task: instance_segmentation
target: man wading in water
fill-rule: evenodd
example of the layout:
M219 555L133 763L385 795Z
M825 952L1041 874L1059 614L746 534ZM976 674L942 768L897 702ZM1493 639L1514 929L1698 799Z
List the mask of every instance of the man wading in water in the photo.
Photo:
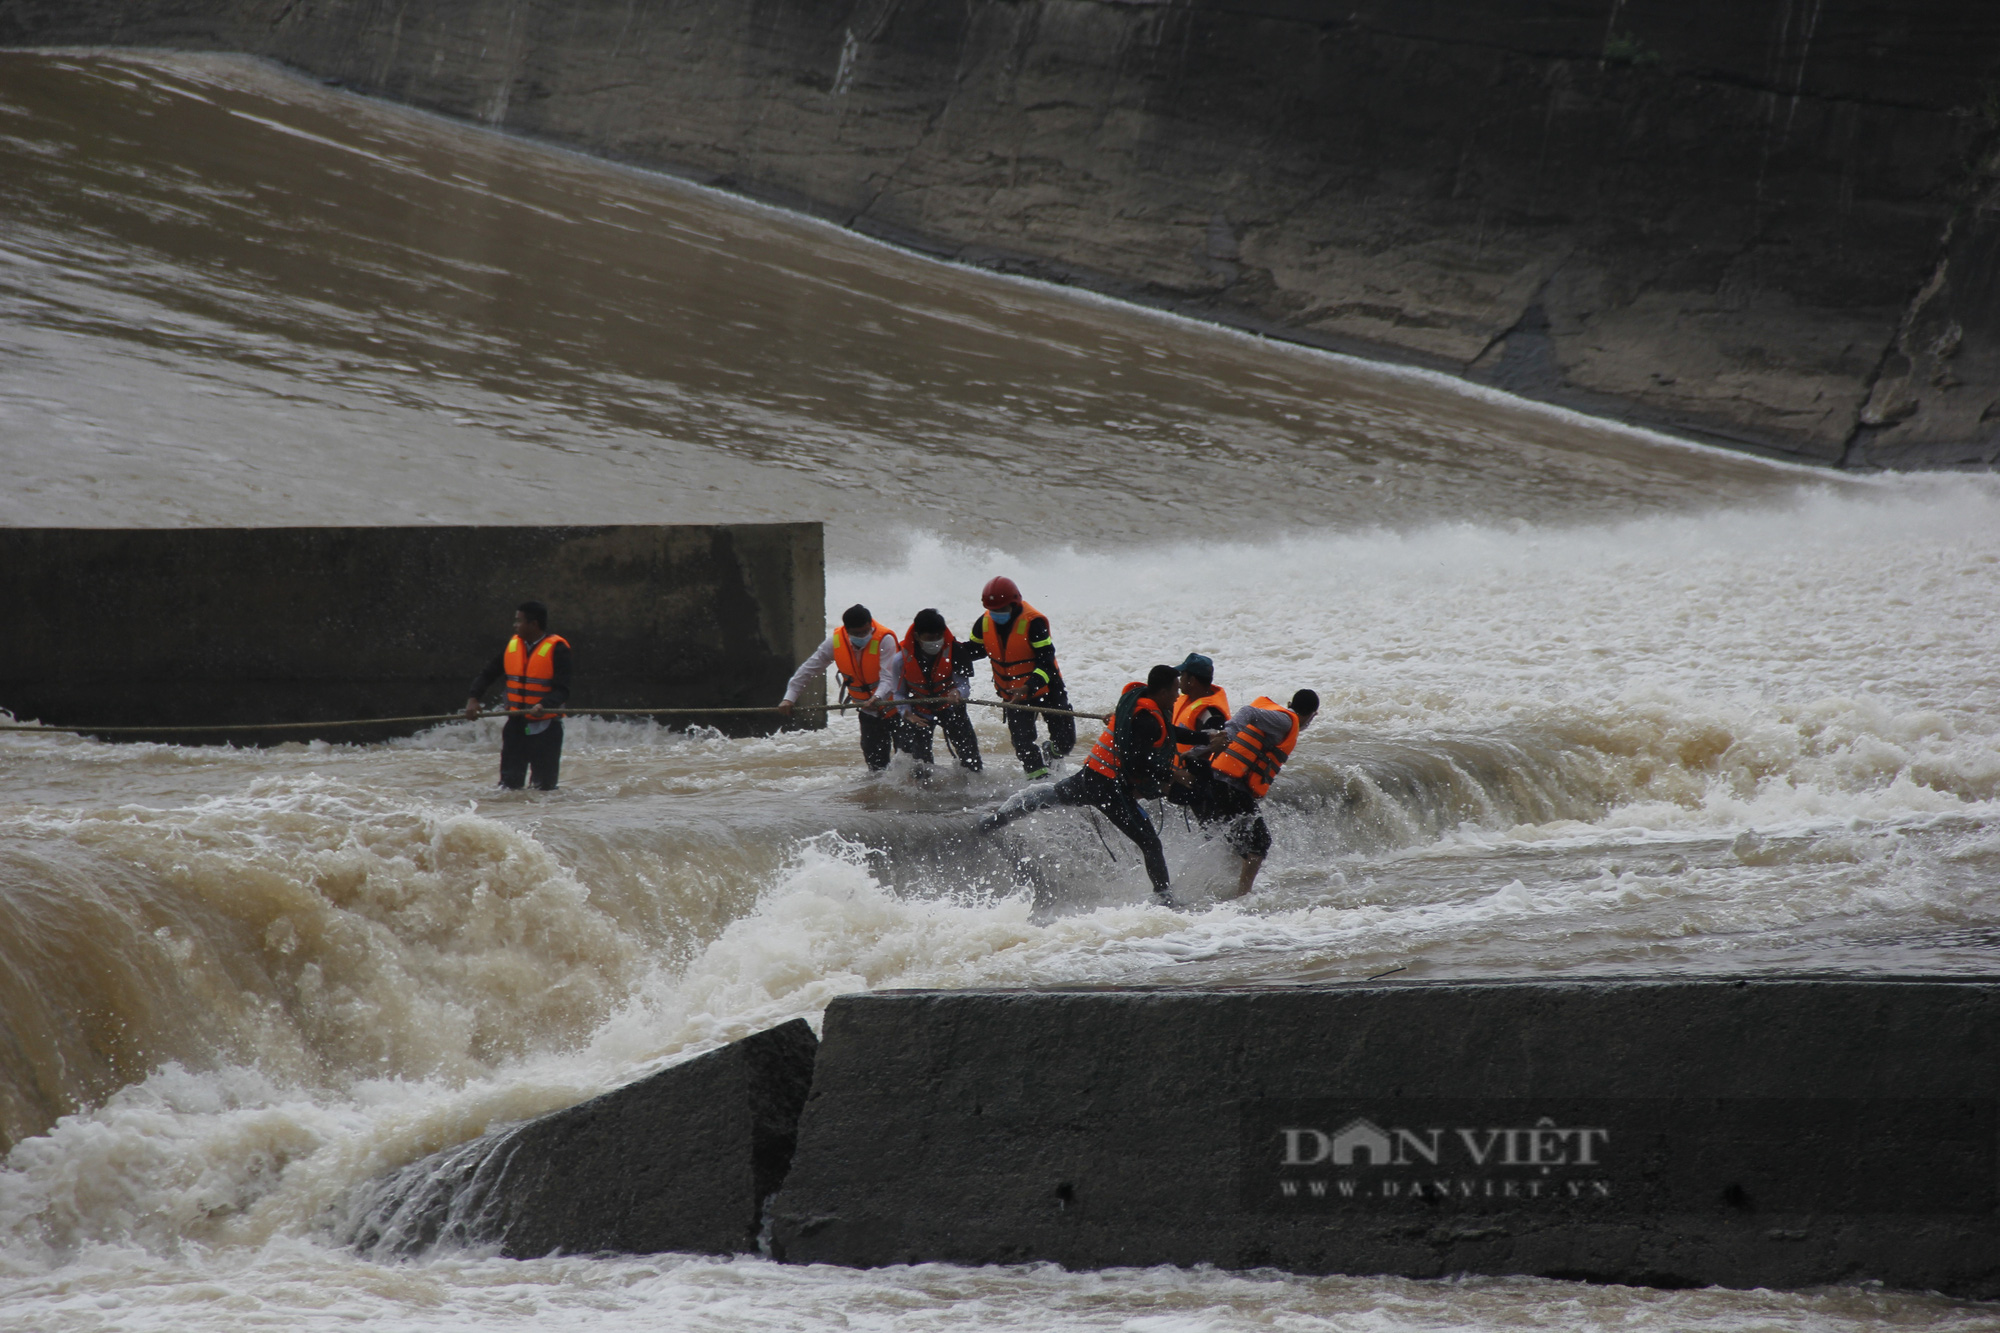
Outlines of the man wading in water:
M777 711L788 722L805 687L832 665L838 673L845 702L858 706L860 748L869 771L881 771L890 763L895 739L893 724L886 711L902 673L900 644L891 629L875 620L868 608L858 603L843 613L842 621L792 676Z
M963 700L971 694L971 659L966 646L955 639L938 609L928 607L918 612L903 641L901 677L895 688L895 699L906 702L896 726L897 746L913 756L923 773L934 763L933 732L941 728L947 743L963 769L976 772L983 768L977 738ZM935 701L927 706L919 701Z
M572 668L570 646L563 637L547 633L548 609L538 601L526 601L517 608L513 620L513 638L474 680L465 709L466 718L478 718L483 694L504 675L506 703L510 716L503 727L499 782L504 788L521 789L530 773L536 789L550 792L557 788L563 736L561 716L545 716L545 711L560 709L569 698Z
M967 642L970 659L989 658L997 692L1004 701L1067 710L1070 703L1057 661L1048 618L1024 601L1017 585L1006 576L995 576L982 590L984 613L972 624ZM1076 743L1075 719L1063 714L1040 714L1022 709L1008 709L1004 714L1014 749L1029 779L1049 777L1050 763L1067 755ZM1048 739L1045 745L1036 739L1038 717L1046 727Z
M1158 796L1170 781L1184 781L1174 764L1176 753L1168 716L1178 689L1178 674L1172 666L1154 666L1145 682L1127 683L1111 720L1099 736L1083 770L1052 785L1035 786L1013 797L981 821L980 830L989 833L1027 814L1054 806L1090 805L1099 810L1140 849L1156 898L1171 907L1170 880L1159 835L1137 798Z
M1207 790L1214 781L1206 758L1189 753L1198 745L1204 745L1227 725L1231 713L1226 692L1213 683L1213 660L1204 655L1191 652L1178 668L1180 692L1170 716L1182 769L1189 781L1168 791L1167 800L1206 820L1205 812L1213 803Z
M1248 895L1273 842L1258 805L1293 750L1300 733L1310 723L1321 705L1316 692L1303 688L1295 693L1288 708L1262 695L1231 717L1226 727L1208 742L1190 748L1188 760L1208 759L1213 780L1202 788L1192 808L1202 822L1227 821L1226 841L1243 861L1236 898Z

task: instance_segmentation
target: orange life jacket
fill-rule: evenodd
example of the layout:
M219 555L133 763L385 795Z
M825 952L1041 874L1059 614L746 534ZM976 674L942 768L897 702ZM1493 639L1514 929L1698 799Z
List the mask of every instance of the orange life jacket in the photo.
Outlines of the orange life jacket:
M983 614L974 627L974 634L981 638L991 663L995 687L1005 696L1019 689L1029 681L1035 671L1034 646L1030 641L1028 626L1035 618L1046 618L1029 604L1022 602L1018 606L1007 636L1003 639L990 614ZM1037 685L1027 697L1036 697L1046 692L1050 685L1045 682Z
M1259 696L1252 704L1254 708L1282 713L1290 719L1289 731L1281 740L1273 742L1257 726L1245 725L1230 744L1212 760L1211 767L1216 774L1241 780L1254 797L1262 798L1293 749L1300 731L1300 720L1297 714L1266 697Z
M1120 703L1111 723L1102 730L1086 760L1087 766L1107 778L1119 780L1121 775L1118 742L1121 733L1129 734L1133 720L1142 712L1150 711L1158 721L1161 735L1155 748L1164 748L1171 740L1164 715L1152 699L1144 697L1132 699L1132 695L1145 689L1144 683L1135 681L1127 684L1121 692Z
M1226 720L1231 712L1225 691L1219 688L1212 688L1210 693L1194 698L1184 695L1177 697L1173 709L1172 724L1177 728L1190 731L1194 730L1194 721L1200 714L1210 708L1219 709ZM1192 748L1192 742L1178 742L1178 753L1187 754Z
M897 645L896 635L877 620L872 622L868 642L858 655L853 648L844 625L835 626L832 633L836 666L849 699L857 702L866 700L872 696L881 680L881 653L884 641L893 646Z
M954 688L953 669L953 652L956 640L948 628L943 632L943 645L938 655L927 666L917 645L916 631L913 624L903 641L902 669L905 683L912 698L927 698L940 696Z
M567 641L557 634L547 634L531 650L518 635L510 638L503 657L507 707L510 712L528 711L541 702L553 687L554 670L552 656L553 648L558 645L568 647Z

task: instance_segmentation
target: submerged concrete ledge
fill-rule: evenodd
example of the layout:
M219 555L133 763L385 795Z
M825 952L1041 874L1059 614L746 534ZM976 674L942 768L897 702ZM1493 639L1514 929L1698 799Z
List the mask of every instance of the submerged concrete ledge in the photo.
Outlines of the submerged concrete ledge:
M505 644L512 609L525 598L541 599L577 654L574 703L583 707L728 707L766 705L779 697L794 666L824 635L823 541L819 523L794 524L188 529L0 529L0 566L11 575L16 648L0 668L0 705L18 718L62 726L216 726L440 714L461 707L473 675ZM310 729L200 737L269 744L313 738ZM412 731L411 726L326 732L327 739L363 740ZM739 723L731 729L772 729L774 717Z
M1428 1277L1469 1271L1667 1286L1796 1286L1864 1280L1980 1298L2000 1297L2000 981L1761 979L1409 984L1311 990L926 992L848 996L831 1005L792 1170L770 1214L774 1252L788 1261L860 1265L1050 1261L1074 1268L1169 1264Z

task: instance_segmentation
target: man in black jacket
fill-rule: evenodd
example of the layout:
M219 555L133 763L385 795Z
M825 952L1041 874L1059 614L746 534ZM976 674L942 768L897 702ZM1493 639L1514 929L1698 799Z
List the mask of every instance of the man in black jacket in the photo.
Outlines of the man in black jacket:
M547 633L547 608L537 600L520 604L513 616L513 638L473 681L465 711L467 718L478 718L483 694L504 675L508 717L502 732L500 785L519 790L531 773L535 788L548 792L557 788L563 735L562 718L550 715L564 706L570 694L572 666L570 646L561 636Z
M1176 751L1168 718L1178 690L1178 673L1172 666L1154 666L1145 683L1131 682L1125 689L1111 721L1101 733L1082 770L1052 785L1036 785L1016 795L981 820L980 831L989 833L1029 813L1055 806L1089 805L1104 812L1115 827L1139 847L1157 899L1172 906L1170 881L1160 837L1137 798L1159 795L1169 782L1184 781L1174 763Z
M1007 576L996 576L985 585L981 595L984 613L974 621L966 641L969 659L991 661L995 688L1002 701L1058 711L1043 713L1019 707L1003 710L1014 749L1030 779L1047 778L1051 764L1069 754L1076 742L1075 719L1067 714L1070 703L1057 661L1048 618L1024 601L1018 585ZM1049 736L1046 744L1036 741L1038 719L1045 727Z

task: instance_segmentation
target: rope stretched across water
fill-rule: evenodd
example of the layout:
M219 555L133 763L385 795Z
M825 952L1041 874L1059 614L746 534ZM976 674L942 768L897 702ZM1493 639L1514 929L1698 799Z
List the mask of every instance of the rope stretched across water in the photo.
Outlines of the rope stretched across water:
M0 724L0 732L31 732L100 735L180 735L294 731L312 731L392 725L429 724L468 720L463 711L453 713L308 722L177 725L64 726L14 723ZM543 718L599 716L685 717L779 715L778 706L692 708L577 708L544 712ZM1102 721L1105 714L991 700L961 700L963 704ZM810 713L858 711L867 705L851 703L800 705L794 712ZM482 712L481 717L528 717L528 713ZM895 701L922 706L919 700Z

